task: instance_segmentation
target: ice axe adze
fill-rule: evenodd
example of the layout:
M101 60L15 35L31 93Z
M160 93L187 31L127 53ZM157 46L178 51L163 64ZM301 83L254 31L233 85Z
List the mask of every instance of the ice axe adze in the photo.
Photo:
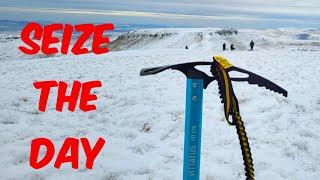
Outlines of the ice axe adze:
M200 175L200 164L201 142L202 109L203 91L204 88L205 90L212 81L217 80L219 89L220 96L224 105L225 115L226 119L230 125L235 125L237 130L243 157L247 179L254 179L254 172L252 159L248 139L245 130L243 121L241 119L238 102L232 87L232 81L246 81L250 84L256 84L283 95L287 97L287 91L274 83L256 74L234 66L226 59L221 56L213 56L213 62L194 62L149 68L142 69L140 73L141 76L148 75L153 75L168 69L178 70L185 74L187 78L186 99L185 124L184 154L183 175L183 180L198 180ZM194 67L202 65L211 66L210 70L213 76L210 76ZM229 76L229 71L236 71L242 73L247 74L247 77L243 77L233 78ZM229 121L230 114L232 117L232 121Z

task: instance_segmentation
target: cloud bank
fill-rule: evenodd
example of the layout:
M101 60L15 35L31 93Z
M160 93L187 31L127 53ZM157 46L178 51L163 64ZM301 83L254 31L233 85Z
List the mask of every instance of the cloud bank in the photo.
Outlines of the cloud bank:
M310 27L319 28L320 20L320 2L316 0L295 1L293 0L271 0L267 1L257 0L253 1L245 0L218 0L214 1L202 0L197 1L183 0L164 0L160 2L148 0L132 1L100 0L55 0L57 1L33 0L26 1L18 0L5 0L0 2L0 17L15 20L26 20L63 21L76 23L81 22L111 22L125 24L143 24L143 23L168 25L175 26L188 26L193 27L202 26L227 26L255 28L278 27Z

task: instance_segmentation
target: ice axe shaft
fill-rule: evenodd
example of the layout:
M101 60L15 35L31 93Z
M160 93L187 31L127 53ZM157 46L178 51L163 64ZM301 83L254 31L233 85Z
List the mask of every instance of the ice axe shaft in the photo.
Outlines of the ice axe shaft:
M188 77L186 88L186 99L185 122L185 129L184 144L183 179L186 180L198 180L200 176L200 165L201 143L202 119L203 83L203 79L189 79Z

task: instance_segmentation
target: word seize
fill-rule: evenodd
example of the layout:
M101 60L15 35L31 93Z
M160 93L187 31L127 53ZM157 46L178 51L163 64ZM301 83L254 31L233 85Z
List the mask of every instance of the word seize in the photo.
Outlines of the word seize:
M40 24L35 22L31 22L24 27L21 32L21 39L25 45L18 47L20 51L26 54L31 55L36 54L40 51L45 54L49 55L58 53L59 51L63 54L68 54L72 38L73 32L80 33L72 47L71 52L75 55L85 54L90 52L87 47L83 47L84 43L93 35L92 44L92 52L96 54L101 54L109 52L109 49L106 47L101 47L101 45L105 45L109 42L109 38L104 36L104 32L115 29L113 24L101 24L97 25L91 24L80 24L73 26L69 24L59 24L61 23L45 25L43 28ZM54 32L62 32L61 45L60 50L56 47L51 47L49 46L59 42L59 38L54 36ZM41 42L40 44L33 40L37 40ZM33 39L31 36L33 33Z

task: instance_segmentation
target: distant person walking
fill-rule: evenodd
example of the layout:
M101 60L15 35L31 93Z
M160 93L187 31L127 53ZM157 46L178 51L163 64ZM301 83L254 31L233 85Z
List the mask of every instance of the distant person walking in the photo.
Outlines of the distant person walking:
M231 51L235 50L235 48L233 44L232 43L230 47Z
M227 44L223 43L223 51L227 50L226 49L226 45Z
M251 50L251 52L252 50L253 52L254 44L253 40L252 40L249 45Z
M188 49L188 46L186 44L185 49Z

